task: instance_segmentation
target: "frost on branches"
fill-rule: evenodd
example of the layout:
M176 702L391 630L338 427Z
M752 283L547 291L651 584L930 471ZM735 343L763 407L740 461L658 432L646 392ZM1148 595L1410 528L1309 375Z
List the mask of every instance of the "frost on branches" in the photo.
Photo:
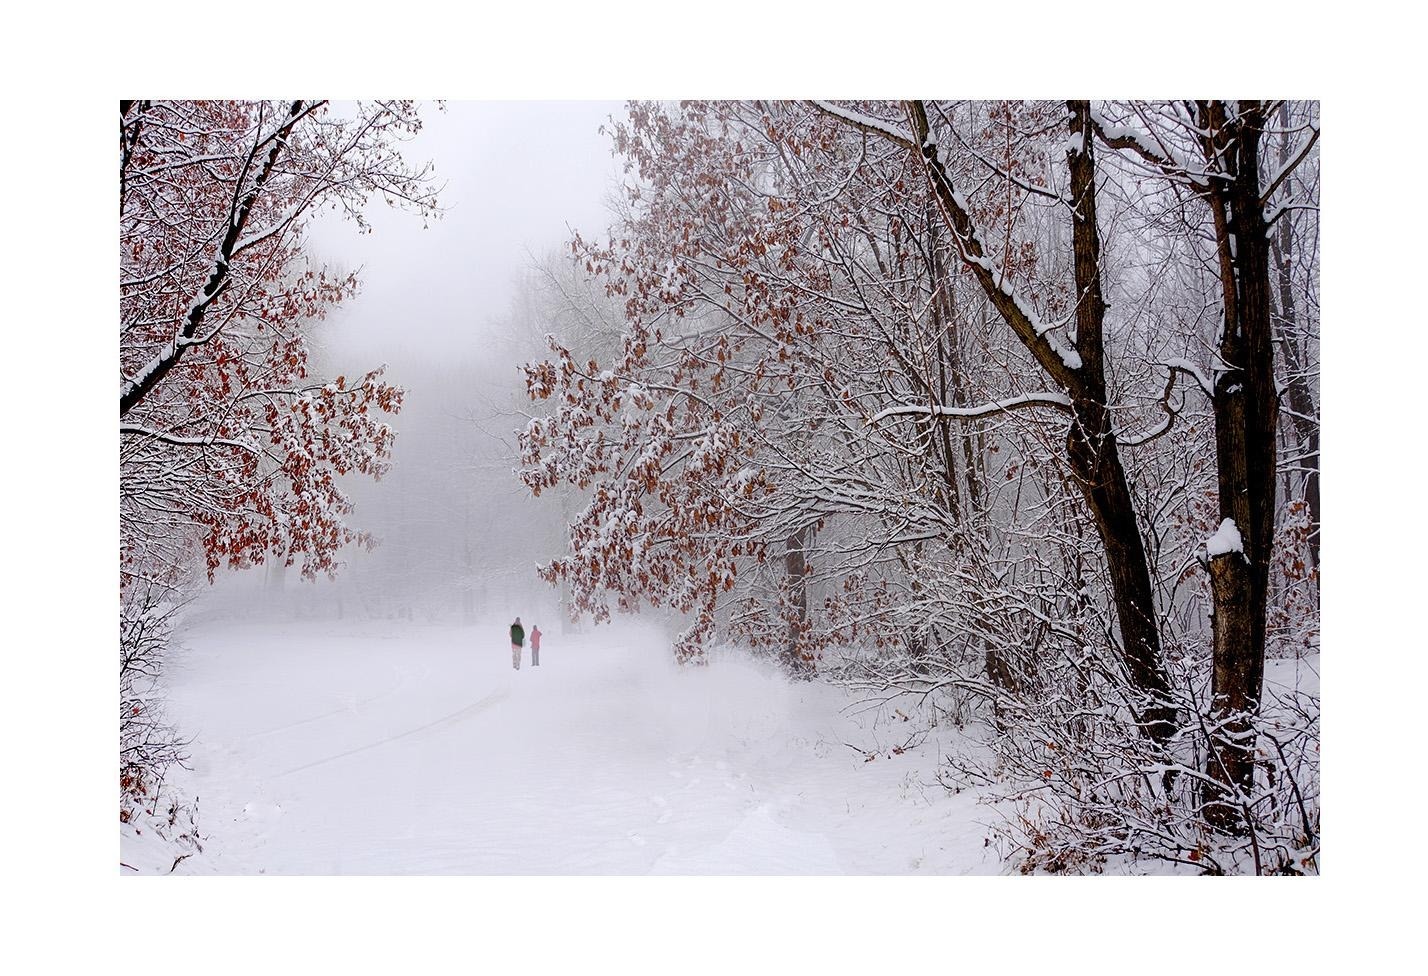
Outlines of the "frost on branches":
M311 264L303 251L304 226L319 208L335 206L364 226L360 209L373 196L431 215L436 204L425 174L403 164L396 144L419 130L414 104L385 101L335 109L324 101L289 102L131 102L120 104L120 388L122 565L126 574L181 560L185 543L198 540L210 575L220 564L243 568L272 557L301 562L305 576L332 571L339 548L361 538L343 521L351 508L334 478L351 471L379 477L388 464L394 431L380 417L400 409L401 393L379 370L327 380L311 375L307 330L358 287L355 275L334 276Z
M532 421L521 436L523 479L535 495L564 482L587 490L598 480L587 505L570 528L570 555L542 569L544 579L569 583L573 607L602 621L610 616L607 594L613 594L619 610L632 610L644 601L694 615L694 620L675 650L679 661L702 660L704 643L712 631L718 596L733 587L741 557L760 557L763 544L752 536L752 522L730 499L750 499L767 488L743 473L739 408L711 389L709 398L691 397L658 411L649 393L637 383L619 384L613 371L598 371L594 361L578 366L565 348L550 340L556 360L528 368L528 386L533 399L555 401L553 414ZM650 368L639 339L629 339L616 371L622 376L644 375Z
M813 664L889 698L906 694L985 722L992 756L962 772L996 776L1027 813L1009 829L1035 866L1069 870L1118 853L1156 857L1210 870L1315 870L1317 850L1317 697L1261 695L1264 658L1317 640L1317 106L1312 103L993 102L634 103L611 131L629 176L622 218L603 242L577 236L571 256L623 311L624 332L614 356L551 336L551 357L526 367L529 394L546 406L521 436L522 477L535 494L571 485L589 500L570 528L570 551L543 572L571 585L577 608L600 616L647 602L695 614L677 653L693 659L716 633L779 652L792 669ZM1285 490L1279 491L1272 391L1276 372L1296 407L1280 416ZM1266 340L1271 323L1289 361L1276 361ZM1290 633L1301 609L1314 621Z
M953 538L957 559L966 556L967 522L988 499L979 482L980 457L933 417L960 412L973 435L989 436L979 417L1020 409L1065 409L1064 397L1008 375L949 368L981 342L981 323L957 308L972 283L948 259L948 241L915 159L867 140L807 106L688 102L675 111L637 103L613 132L632 179L626 219L604 244L577 237L572 254L623 308L627 327L619 357L602 365L552 339L553 359L527 368L531 396L553 403L552 412L530 423L523 440L524 480L537 493L565 481L595 494L571 530L571 555L547 567L548 578L572 581L579 608L602 613L607 592L624 608L646 600L699 614L679 649L683 656L710 638L720 618L728 635L781 652L792 669L807 668L828 647L865 635L876 643L901 641L897 620L925 631L927 588L909 590L905 568L932 539ZM1036 291L1043 336L1067 310L1072 287L1062 276ZM1038 266L1032 241L1014 241L989 251L1009 273L1030 277ZM977 213L1003 214L1018 201L983 193L971 202ZM821 615L810 602L810 588L829 581Z
M274 559L300 563L305 576L334 572L341 547L365 538L345 523L351 507L336 479L352 472L378 477L387 469L395 431L381 418L399 411L403 392L376 370L328 379L314 375L307 334L330 308L355 293L358 280L314 266L304 252L304 227L321 208L335 207L365 229L362 208L374 197L430 217L437 208L427 171L406 165L397 146L421 128L413 102L387 101L335 107L324 101L239 102L133 100L119 104L120 345L121 812L126 823L143 814L154 820L151 829L197 844L193 829L179 829L180 804L159 798L164 772L183 757L176 733L163 722L157 679L177 613L201 555L209 580L220 565L241 568Z

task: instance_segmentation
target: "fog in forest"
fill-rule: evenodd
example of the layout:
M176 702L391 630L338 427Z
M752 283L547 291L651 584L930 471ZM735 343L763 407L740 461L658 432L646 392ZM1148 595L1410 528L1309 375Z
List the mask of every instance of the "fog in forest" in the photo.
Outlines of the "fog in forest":
M1318 873L1320 442L1319 103L1288 100L925 100L506 103L121 102L120 815L143 869L170 871L206 844L187 790L248 831L192 870L535 872ZM528 827L579 799L581 833L555 858ZM362 799L411 774L395 807L353 817ZM462 798L443 792L454 763L464 783L503 784ZM511 730L532 751L514 763L493 730ZM583 778L591 766L624 763L620 785ZM986 803L1005 815L984 825L971 808ZM160 682L171 642L185 651ZM631 739L629 715L654 716ZM193 777L166 781L191 756Z
M366 209L371 233L334 214L322 214L309 231L313 259L339 271L358 271L362 290L312 330L317 375L356 374L386 364L388 379L406 390L401 412L389 421L397 432L390 472L379 481L348 475L341 484L355 505L349 524L373 537L373 548L348 546L336 578L303 579L297 566L269 565L238 571L220 569L212 587L198 591L193 609L202 616L385 619L471 623L478 619L564 620L560 591L535 577L535 566L559 554L574 496L533 498L516 475L516 435L530 406L519 366L547 353L544 336L591 328L571 306L609 307L572 273L569 244L573 231L604 238L621 170L600 127L622 111L620 102L454 102L423 108L423 131L403 149L407 160L432 163L444 213L425 227L420 218L373 200Z

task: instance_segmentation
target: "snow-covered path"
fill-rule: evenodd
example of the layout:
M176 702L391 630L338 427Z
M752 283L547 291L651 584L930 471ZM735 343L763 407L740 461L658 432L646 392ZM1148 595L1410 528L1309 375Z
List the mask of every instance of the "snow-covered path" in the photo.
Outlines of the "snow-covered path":
M912 725L849 715L845 693L818 683L789 683L772 670L736 657L719 658L706 669L678 671L655 634L630 629L545 638L541 667L513 671L502 629L361 623L211 626L191 630L169 670L171 717L193 739L191 769L175 779L185 795L198 797L206 853L181 863L177 873L278 874L682 874L998 873L1002 870L979 822L990 816L970 792L951 797L933 782L941 730L899 755ZM871 762L844 743L879 752Z

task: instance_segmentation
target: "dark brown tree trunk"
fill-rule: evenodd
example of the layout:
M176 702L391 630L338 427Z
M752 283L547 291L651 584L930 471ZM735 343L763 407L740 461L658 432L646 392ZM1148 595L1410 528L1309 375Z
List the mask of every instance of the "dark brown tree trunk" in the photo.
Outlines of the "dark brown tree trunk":
M1258 156L1266 109L1260 102L1242 102L1232 119L1221 102L1200 102L1206 159L1227 178L1212 180L1208 192L1218 239L1225 316L1218 349L1221 366L1214 381L1214 402L1220 519L1232 520L1241 537L1243 551L1220 551L1209 557L1213 605L1212 743L1207 773L1218 785L1207 791L1207 816L1222 829L1241 828L1241 811L1232 793L1252 790L1255 772L1253 716L1259 707L1264 670L1265 622L1275 516L1277 396L1274 373L1268 235L1261 198Z
M1071 394L1073 419L1067 442L1068 460L1077 485L1090 510L1107 559L1123 647L1123 664L1141 700L1134 704L1135 719L1149 739L1164 743L1175 731L1175 709L1170 705L1169 682L1163 663L1149 567L1130 489L1118 452L1106 400L1102 330L1105 309L1099 278L1099 238L1095 206L1095 172L1089 102L1068 102L1072 148L1068 150L1073 201L1075 275L1078 292L1076 352L1080 363L1063 356L994 275L969 216L938 156L937 147L927 141L929 129L924 104L914 100L907 105L916 143L908 147L923 154L932 185L969 270L1007 323L1037 359L1050 378Z
M806 526L788 537L785 550L785 565L788 581L788 597L789 601L788 630L785 648L785 665L791 674L800 675L812 674L812 661L806 654L806 643L804 637L808 626L807 563L806 552L811 543L814 530L812 526Z
M1021 673L1000 649L988 648L985 653L985 667L988 678L992 685L999 689L1014 700L1024 692L1025 686ZM1000 695L993 697L992 706L993 727L999 732L1004 730L1008 724L1003 708L1005 699Z
M1164 669L1149 566L1128 482L1119 454L1107 404L1103 344L1104 303L1100 281L1100 249L1095 196L1095 167L1089 101L1069 101L1070 148L1068 154L1073 210L1074 274L1078 298L1076 310L1076 348L1081 361L1078 386L1073 395L1073 422L1067 438L1067 452L1077 485L1091 510L1107 559L1127 669L1134 686L1147 697L1138 707L1137 719L1153 739L1165 742L1175 729L1175 709L1170 705L1169 680Z

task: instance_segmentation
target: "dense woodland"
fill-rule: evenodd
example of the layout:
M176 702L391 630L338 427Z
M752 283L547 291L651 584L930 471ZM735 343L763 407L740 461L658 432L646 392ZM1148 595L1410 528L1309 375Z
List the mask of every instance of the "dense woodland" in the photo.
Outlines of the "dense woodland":
M848 683L872 700L965 728L976 747L946 761L944 786L986 788L1012 811L1005 828L1023 870L1094 871L1107 856L1131 855L1213 873L1318 873L1319 699L1265 683L1267 661L1317 657L1319 640L1319 104L1289 101L634 102L607 129L626 174L609 228L581 229L564 253L536 266L505 322L505 354L522 372L453 364L423 407L404 408L404 378L373 369L329 375L314 341L358 279L329 271L305 245L305 227L321 208L340 207L362 227L364 205L381 199L430 218L439 206L431 178L398 151L421 124L414 104L121 102L121 817L184 818L160 783L183 750L153 683L185 601L218 571L268 565L326 578L374 535L418 597L383 586L358 587L340 613L474 612L513 567L530 565L568 616L601 622L615 613L652 613L679 622L670 655L696 668L716 644L748 648L803 680ZM353 495L402 497L380 526L352 524ZM503 513L518 511L544 527L517 540L502 535ZM376 484L411 437L413 465Z
M1223 869L1311 869L1317 842L1317 703L1263 700L1264 659L1316 646L1318 575L1317 106L1279 102L1070 103L702 103L633 106L613 138L631 173L626 214L606 239L576 239L572 251L624 306L624 333L601 355L552 337L550 358L527 369L532 398L552 405L522 434L523 477L534 492L571 482L591 493L547 578L569 582L580 610L670 605L693 616L675 652L694 661L714 635L780 651L791 670L826 672L926 701L967 694L991 717L997 758L967 771L1036 791L1045 818L1027 823L1050 868L1110 850L1150 851Z

